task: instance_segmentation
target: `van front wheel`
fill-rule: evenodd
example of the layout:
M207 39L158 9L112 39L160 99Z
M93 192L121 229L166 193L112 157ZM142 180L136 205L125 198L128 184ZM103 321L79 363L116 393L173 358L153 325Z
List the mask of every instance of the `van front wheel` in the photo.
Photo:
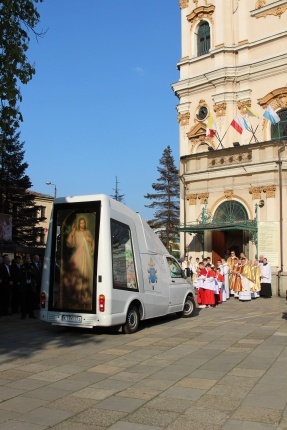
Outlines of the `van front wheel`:
M194 315L196 310L196 306L194 298L190 296L189 295L186 299L184 306L183 312L182 313L182 317L186 318L190 317Z
M123 333L127 334L131 334L136 332L138 328L139 324L139 312L137 307L135 306L130 306L129 310L128 311L125 324L123 324L122 329Z

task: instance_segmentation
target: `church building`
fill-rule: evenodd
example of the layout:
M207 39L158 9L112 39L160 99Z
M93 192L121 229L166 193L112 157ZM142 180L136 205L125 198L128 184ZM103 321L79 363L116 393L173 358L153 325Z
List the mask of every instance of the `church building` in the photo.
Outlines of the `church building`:
M196 258L212 257L213 262L228 255L232 249L238 254L243 251L250 260L258 259L259 255L264 255L272 267L272 286L274 294L284 296L287 289L287 122L287 0L179 0L181 15L181 58L177 65L180 74L179 81L171 86L179 101L177 107L179 128L180 154L181 212L180 218L181 255Z

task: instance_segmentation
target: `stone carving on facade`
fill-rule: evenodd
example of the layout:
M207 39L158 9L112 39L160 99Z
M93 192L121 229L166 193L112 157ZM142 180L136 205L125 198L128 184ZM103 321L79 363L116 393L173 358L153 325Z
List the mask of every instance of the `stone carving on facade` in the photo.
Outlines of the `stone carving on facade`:
M199 193L197 198L199 199L201 204L209 203L208 202L209 194L208 192L206 193Z
M249 193L252 194L252 200L258 199L262 199L261 198L262 187L258 186L259 187L252 187L249 189Z
M226 115L226 103L218 103L220 104L215 104L213 107L213 109L216 115L216 117L222 117Z
M192 27L200 21L207 19L209 20L212 25L213 23L213 14L215 9L215 5L207 5L205 6L201 6L197 7L186 17L188 21L192 24Z
M262 189L265 194L266 192L266 198L275 198L276 185L272 185L268 186L263 186Z
M251 100L249 99L244 101L239 101L237 104L238 110L239 110L241 114L245 114L246 112L246 107L251 108Z
M220 166L229 166L227 165L246 163L252 161L252 153L248 151L249 152L238 153L231 155L212 158L208 160L208 167L211 168L217 168Z
M274 110L282 109L287 107L287 87L283 87L274 90L270 92L263 97L259 99L258 100L259 105L264 109L266 108L268 104L270 104Z
M264 7L266 4L266 0L257 0L255 5L255 9L258 9Z
M233 190L226 190L224 191L225 197L227 200L232 200L233 194Z
M186 197L186 198L189 202L189 205L196 205L197 200L197 196L199 195L195 194L188 194Z
M184 126L189 125L190 113L188 112L184 112L186 113L179 113L177 118L178 122L181 126Z
M212 138L210 138L206 137L206 128L205 124L199 123L197 123L197 124L193 126L187 134L187 136L191 145L191 148L190 153L193 153L196 146L201 143L207 142L211 143L212 142Z
M189 4L189 0L179 0L179 5L181 10L182 9L187 8Z
M270 92L263 97L259 99L258 100L258 104L264 109L266 109L269 104L275 112L276 111L280 109L282 109L287 108L287 89L286 87L282 87L274 90ZM268 120L264 118L262 123L262 127L264 138L266 138L267 128L269 122Z
M287 5L284 5L280 6L274 7L264 11L265 12L258 13L255 15L257 19L260 18L265 18L269 15L273 15L279 17L280 19L282 15L287 9Z

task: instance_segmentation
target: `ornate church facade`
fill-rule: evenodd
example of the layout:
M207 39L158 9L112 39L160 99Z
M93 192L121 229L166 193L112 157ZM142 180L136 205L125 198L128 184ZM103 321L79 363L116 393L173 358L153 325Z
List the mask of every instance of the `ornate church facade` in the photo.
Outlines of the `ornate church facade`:
M181 11L181 34L182 56L177 65L180 73L179 81L171 85L179 101L177 106L180 142L181 217L180 221L181 243L181 254L199 258L211 256L214 262L220 257L224 257L233 248L237 253L244 252L252 260L263 254L272 266L274 294L284 295L287 288L287 248L286 244L287 228L287 6L287 0L178 0Z

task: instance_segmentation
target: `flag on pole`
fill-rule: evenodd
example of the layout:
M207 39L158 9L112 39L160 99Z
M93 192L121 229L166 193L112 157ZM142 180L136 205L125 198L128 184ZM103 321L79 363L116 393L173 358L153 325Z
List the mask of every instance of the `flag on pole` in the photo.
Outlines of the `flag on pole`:
M252 117L256 117L259 118L259 115L248 107L246 107L246 114L247 112L248 116Z
M273 124L277 124L280 120L280 118L276 112L272 109L270 105L268 105L263 115L263 117L264 117L268 120Z
M241 125L243 125L245 129L249 131L250 132L252 131L250 126L248 124L246 118L245 119L242 115L241 117Z
M210 115L207 122L206 129L206 135L207 137L211 137L215 136L215 134L217 129L216 124L212 116Z
M244 124L242 120L242 117L239 116L235 116L235 117L232 121L230 125L240 134L242 134L244 126Z

